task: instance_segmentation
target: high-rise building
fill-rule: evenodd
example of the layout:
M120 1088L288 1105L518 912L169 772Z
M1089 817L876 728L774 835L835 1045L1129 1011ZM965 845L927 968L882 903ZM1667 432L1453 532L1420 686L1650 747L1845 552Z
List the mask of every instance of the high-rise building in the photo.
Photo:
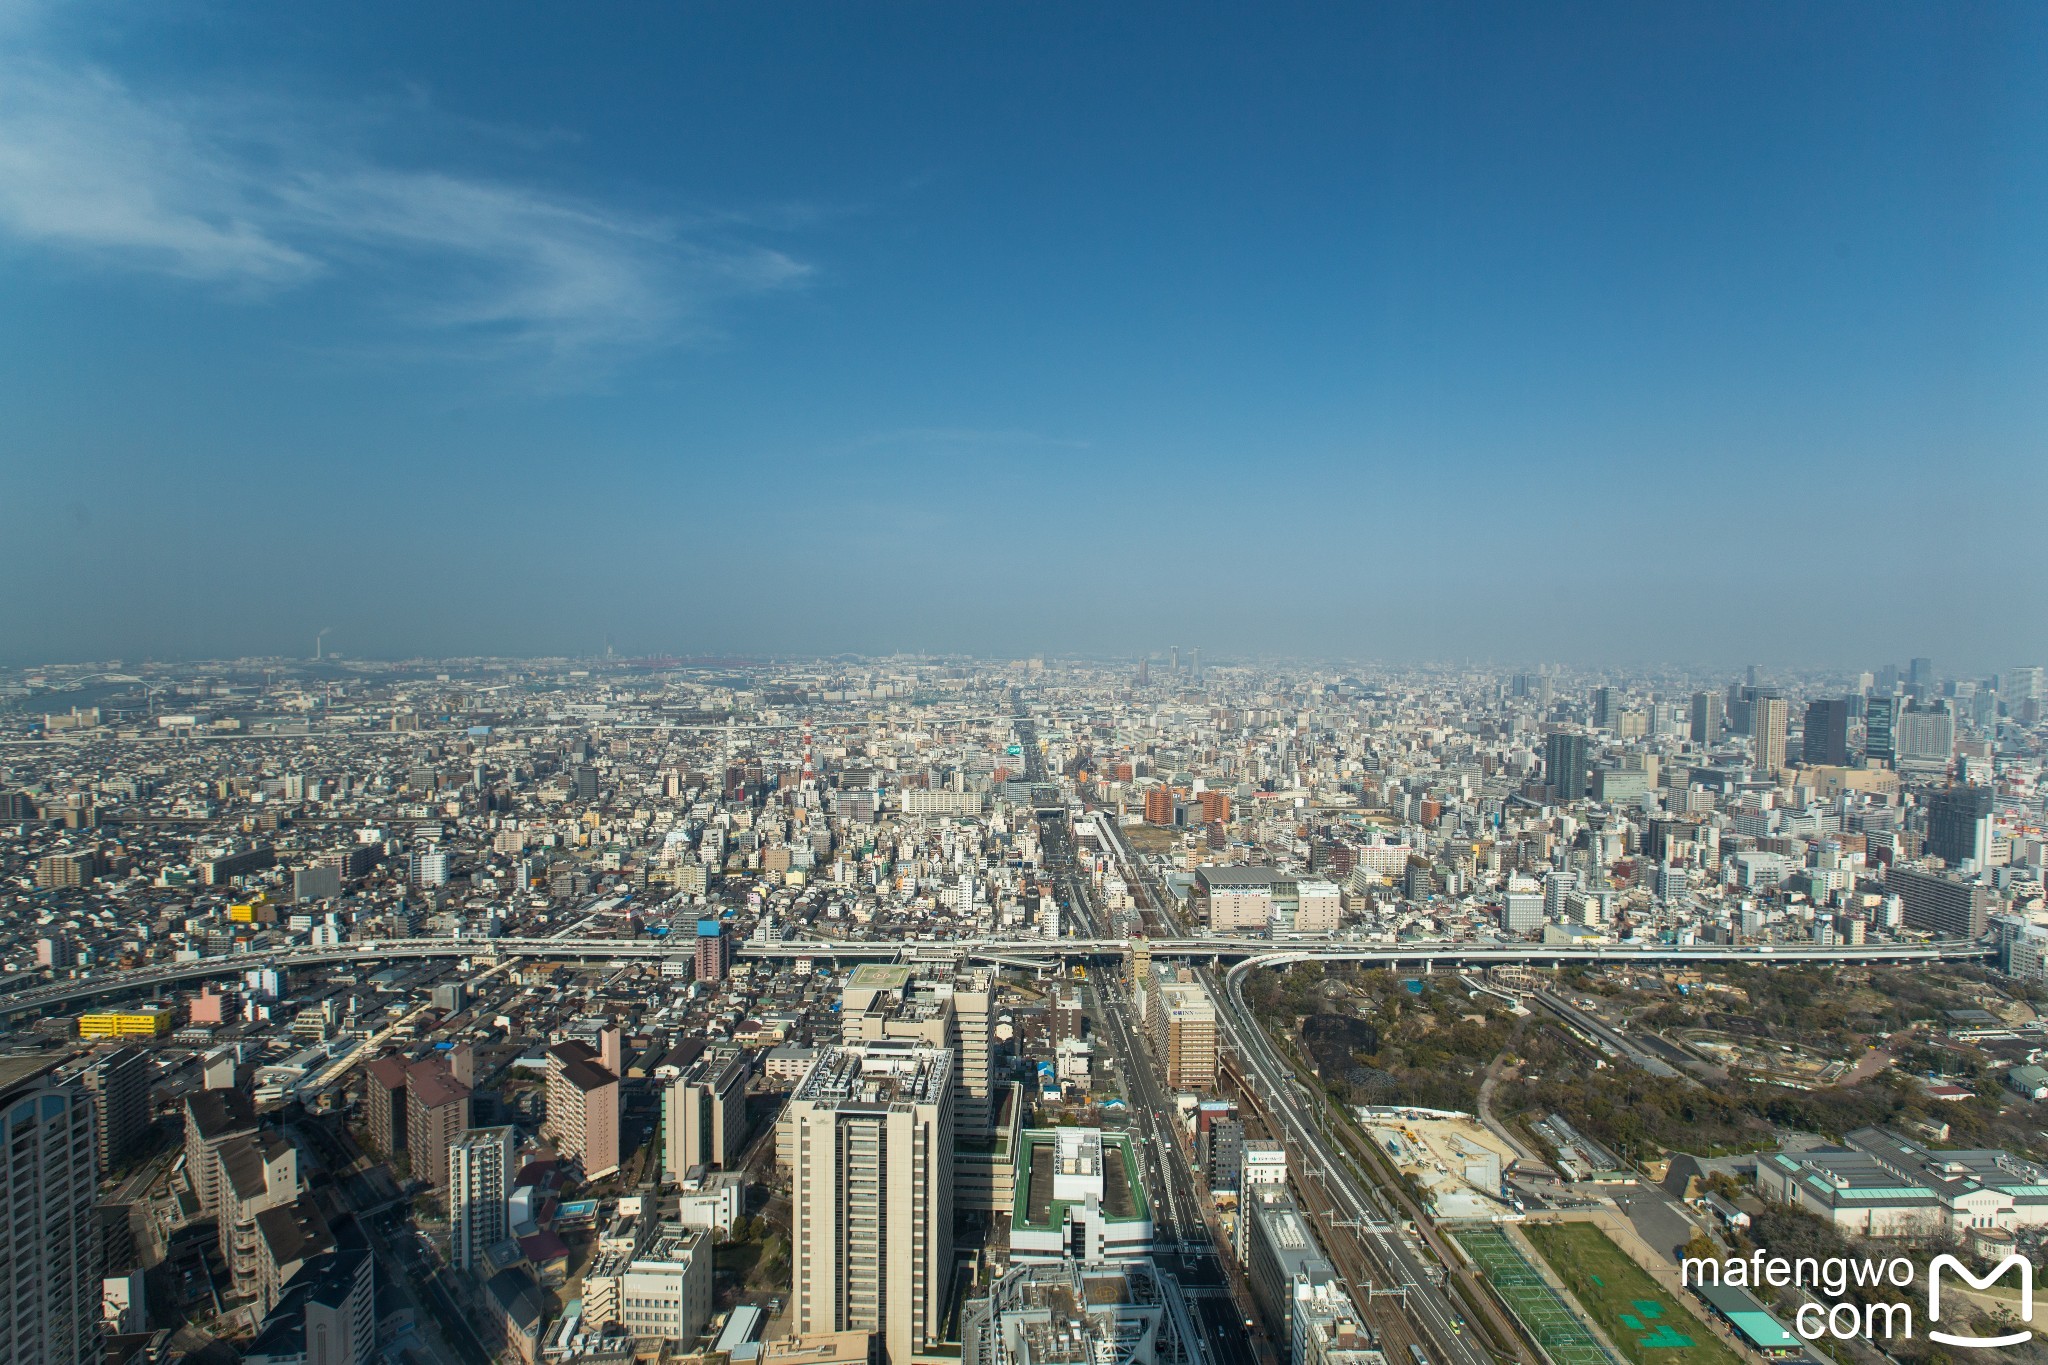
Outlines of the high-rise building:
M594 1180L619 1168L621 1092L618 1074L601 1063L598 1053L579 1041L570 1040L547 1049L547 1116L544 1128L563 1158L581 1161L585 1179Z
M1925 697L1932 692L1936 681L1932 659L1920 657L1910 660L1907 685L1917 696Z
M408 1062L402 1056L386 1055L373 1060L366 1066L365 1115L370 1139L377 1152L388 1157L405 1148L407 1103L406 1092Z
M841 998L841 1039L847 1043L884 1040L913 1041L948 1050L954 1056L954 1126L962 1134L983 1135L989 1132L995 1095L990 1065L991 1041L995 1024L996 979L992 969L981 967L922 976L912 967L863 964L849 979Z
M2000 677L1998 690L2009 704L2044 698L2044 670L2041 665L2015 667L2005 671Z
M1501 926L1504 933L1515 935L1525 935L1540 930L1545 922L1542 895L1534 892L1506 892L1501 917Z
M449 881L450 863L448 854L437 847L430 846L410 853L408 861L409 878L413 885L424 888L444 886Z
M337 1246L311 1254L289 1280L254 1342L248 1346L243 1359L253 1365L369 1365L377 1360L374 1257L365 1245ZM361 1241L359 1232L350 1237L351 1242Z
M1241 1200L1240 1218L1247 1220L1247 1275L1254 1298L1277 1345L1289 1359L1300 1359L1295 1349L1295 1306L1317 1287L1338 1282L1338 1272L1322 1253L1308 1222L1284 1187L1262 1186Z
M270 1219L269 1215L298 1203L303 1192L297 1147L275 1129L260 1129L231 1139L219 1148L221 1202L217 1212L217 1242L237 1294L256 1290L264 1312L274 1303L281 1284L278 1256L271 1254L274 1243L297 1245L303 1240L290 1230L297 1224L292 1214ZM285 1261L297 1259L287 1250Z
M1988 857L1992 838L1993 792L1988 786L1958 785L1934 793L1928 798L1925 852L1942 859L1952 866L1971 871L1982 870Z
M1802 754L1804 762L1809 765L1846 766L1849 761L1848 732L1850 706L1846 698L1815 699L1809 703L1805 715Z
M96 1134L96 1155L99 1171L111 1173L122 1167L149 1125L148 1091L152 1073L149 1051L135 1046L124 1046L97 1056L80 1077L93 1098Z
M722 920L715 919L699 919L696 924L694 959L694 973L697 980L707 982L723 982L729 969L730 947Z
M100 1242L94 1234L95 1129L90 1098L82 1086L50 1079L51 1058L0 1058L0 1124L9 1138L0 1148L0 1226L8 1230L0 1242L0 1365L87 1365L101 1357Z
M695 1167L735 1168L745 1143L747 1086L753 1070L750 1056L742 1054L701 1058L687 1073L670 1084L663 1094L664 1175L671 1181L680 1181Z
M1589 762L1587 736L1576 732L1559 732L1548 736L1545 747L1546 781L1558 800L1568 802L1585 798L1589 793Z
M1945 699L1911 701L1897 714L1894 727L1895 763L1903 772L1916 770L1923 774L1932 774L1947 768L1954 758L1956 725L1954 713Z
M448 1181L448 1153L451 1146L471 1125L471 1091L439 1058L412 1064L407 1071L406 1104L406 1135L412 1175L439 1190Z
M1215 1090L1217 1063L1217 1017L1214 1003L1199 983L1168 983L1161 986L1156 1018L1157 1049L1165 1065L1165 1082L1169 1090L1205 1092Z
M1773 776L1785 768L1788 718L1788 704L1782 696L1766 695L1754 698L1751 728L1754 758L1759 772Z
M1579 873L1570 869L1560 869L1545 873L1544 890L1544 912L1547 919L1563 922L1566 917L1567 903L1570 897L1579 887Z
M1690 718L1690 738L1693 743L1702 745L1711 744L1718 740L1725 721L1726 710L1724 695L1718 692L1697 692L1692 695Z
M953 1059L949 1050L890 1041L823 1049L789 1100L778 1126L778 1148L791 1168L793 1331L802 1334L851 1331L877 1332L890 1365L909 1365L916 1353L937 1344L944 1334L953 1270Z
M517 1148L516 1129L509 1125L468 1130L448 1150L447 1204L450 1227L450 1260L458 1269L473 1271L485 1266L484 1251L509 1236L508 1206Z
M1592 724L1596 729L1609 730L1613 729L1617 713L1617 701L1615 689L1610 686L1601 686L1593 690L1591 708Z
M1983 937L1987 929L1992 896L1989 888L1978 883L1906 867L1893 866L1885 875L1886 890L1900 897L1905 926L1947 937L1973 940Z
M96 850L82 850L48 854L38 859L35 866L35 883L38 888L49 889L75 888L88 884L97 879L100 871L100 857Z
M236 1137L255 1132L256 1124L250 1095L245 1091L230 1089L207 1089L186 1095L184 1122L185 1175L202 1213L213 1213L221 1206L222 1196L221 1149Z
M1144 818L1146 823L1157 826L1172 826L1175 822L1175 800L1171 787L1162 784L1149 787L1145 791L1143 801Z
M1871 762L1891 763L1895 757L1895 723L1898 703L1896 697L1889 695L1874 695L1867 700L1865 707L1865 756Z

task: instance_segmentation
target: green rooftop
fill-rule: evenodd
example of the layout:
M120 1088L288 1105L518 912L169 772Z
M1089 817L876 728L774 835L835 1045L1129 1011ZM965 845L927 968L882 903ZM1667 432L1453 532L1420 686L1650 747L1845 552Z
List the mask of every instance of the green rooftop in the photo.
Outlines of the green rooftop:
M1021 1148L1012 1213L1013 1227L1042 1230L1056 1229L1065 1223L1069 1201L1053 1198L1057 1129L1030 1129L1020 1133ZM1122 1133L1103 1133L1104 1168L1103 1213L1108 1222L1150 1221L1152 1213L1129 1135ZM1120 1168L1123 1179L1111 1178Z

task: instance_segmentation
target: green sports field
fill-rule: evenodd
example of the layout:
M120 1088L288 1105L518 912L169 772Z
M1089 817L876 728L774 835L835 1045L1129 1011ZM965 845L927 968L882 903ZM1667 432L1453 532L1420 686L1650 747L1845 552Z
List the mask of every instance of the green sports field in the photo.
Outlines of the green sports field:
M1453 1225L1451 1233L1484 1274L1492 1290L1554 1365L1617 1365L1612 1357L1497 1226L1476 1223Z
M1524 1224L1523 1233L1605 1333L1636 1365L1743 1365L1742 1360L1687 1309L1681 1306L1600 1229L1587 1223Z

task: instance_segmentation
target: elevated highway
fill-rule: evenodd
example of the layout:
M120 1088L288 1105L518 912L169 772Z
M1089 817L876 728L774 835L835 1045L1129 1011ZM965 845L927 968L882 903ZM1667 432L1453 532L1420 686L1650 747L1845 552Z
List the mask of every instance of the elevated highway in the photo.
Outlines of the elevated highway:
M1710 964L1721 962L1863 964L1981 958L1991 950L1974 944L1904 944L1827 947L1782 944L1729 947L1610 946L1578 947L1469 941L1421 941L1390 945L1343 939L1278 941L1250 936L1194 936L1145 939L1154 958L1278 968L1308 961L1345 962L1424 969L1515 964L1550 966L1575 963ZM396 961L472 959L492 963L513 959L622 962L689 958L687 942L573 935L487 939L442 937L360 941L333 947L293 947L241 952L30 985L0 995L0 1017L51 1011L108 997L224 977L267 966L291 969L337 965L375 968ZM738 944L739 958L772 961L892 962L944 957L1022 967L1094 963L1122 958L1134 940L1121 937L1017 937L974 937L950 942L805 940Z

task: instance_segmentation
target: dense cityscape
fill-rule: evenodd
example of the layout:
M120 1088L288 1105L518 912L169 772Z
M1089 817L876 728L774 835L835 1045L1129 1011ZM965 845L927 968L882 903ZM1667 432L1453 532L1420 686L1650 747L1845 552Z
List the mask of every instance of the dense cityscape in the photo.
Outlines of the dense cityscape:
M963 657L367 660L333 655L321 638L305 658L57 665L0 672L0 1106L10 1129L7 1361L487 1362L753 1361L761 1365L1199 1365L1611 1365L1806 1354L1811 1284L1689 1283L1681 1266L1749 1254L2031 1256L2048 1226L2048 831L2043 668L1959 676L1925 657L1851 674L1258 663L1172 647L1119 659ZM1985 1322L2013 1316L1988 1290L1965 1299ZM1924 1334L1885 1345L1897 1359L1932 1359Z
M2048 3L1309 0L659 0L655 3L0 0L0 1365L2048 1365L2048 815L2048 384Z

